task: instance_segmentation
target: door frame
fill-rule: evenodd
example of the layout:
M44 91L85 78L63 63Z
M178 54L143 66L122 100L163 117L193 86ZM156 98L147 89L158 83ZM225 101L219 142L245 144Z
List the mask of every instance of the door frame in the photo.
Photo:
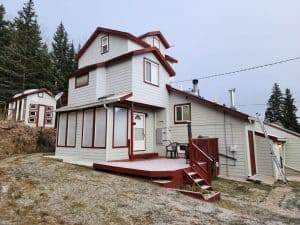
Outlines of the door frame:
M45 127L45 121L46 109L46 105L42 104L38 104L37 119L36 123L36 127L39 127L39 122L40 110L40 106L43 106L45 110L44 109L44 113L43 126L41 127Z
M134 145L133 152L139 152L146 151L146 121L147 113L143 112L135 111L133 113L134 126L133 127L133 137ZM144 149L142 150L135 150L136 146L135 141L135 128L136 122L135 124L135 119L134 119L136 114L143 114L144 116Z
M257 173L256 157L255 150L255 142L254 144L255 133L253 131L249 130L248 131L248 140L249 148L250 164L250 168L251 176L256 175Z

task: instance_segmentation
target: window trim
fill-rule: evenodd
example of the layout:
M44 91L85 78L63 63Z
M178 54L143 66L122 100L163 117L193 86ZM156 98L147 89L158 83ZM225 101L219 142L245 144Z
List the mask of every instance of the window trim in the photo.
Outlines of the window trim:
M112 148L127 148L129 147L128 140L129 140L128 136L128 132L129 118L128 120L129 114L129 108L122 106L115 105L117 106L113 106L113 128L112 143ZM115 135L115 108L123 108L127 110L127 123L126 136L127 138L126 145L122 146L119 146L115 145L114 139Z
M56 146L59 147L64 147L75 148L76 146L77 127L77 123L78 113L77 111L67 111L69 112L65 112L59 113L59 115L57 121L57 129L56 142ZM68 145L70 146L67 145L68 131L68 127L69 113L71 113L74 112L76 113L76 117L75 122L76 120L75 127L75 144L73 145ZM66 128L65 139L65 143L64 145L60 145L58 144L59 134L60 117L62 113L66 113L67 115Z
M103 36L101 38L101 55L109 52L109 34L107 34ZM103 43L103 39L106 38L107 38L107 51L104 52L103 49L103 45L104 47Z
M145 57L144 56L143 65L143 77L144 83L146 83L152 85L156 87L159 87L160 73L159 63L156 62ZM158 75L157 79L158 83L156 84L152 82L146 80L146 62L149 62L151 64L155 64L157 65ZM151 66L152 68L152 65Z
M174 124L185 124L191 122L192 118L191 117L191 103L184 103L182 104L175 104L174 107ZM184 120L178 121L176 117L177 113L176 108L179 107L183 108L183 106L189 106L189 113L190 121ZM183 114L183 111L182 112Z
M44 92L38 92L37 94L39 98L43 98L44 96Z
M80 88L86 86L90 85L89 84L89 73L87 74L85 74L78 76L75 77L75 89ZM78 85L77 84L77 79L81 77L84 77L82 76L87 76L87 83L86 84Z
M103 107L96 107L94 108L88 108L83 110L82 113L82 122L81 139L81 148L101 149L106 149L107 143L107 109L106 109ZM99 108L104 108L106 113L105 130L105 146L103 147L96 147L95 144L95 125L96 109L98 109ZM93 120L92 137L92 146L83 146L83 142L84 126L84 111L87 111L92 109L93 111Z
M159 51L161 46L160 45L160 41L158 37L154 36L153 37L153 47L155 47L156 49L157 47L154 46L156 45L154 44L156 39L158 41L158 49Z

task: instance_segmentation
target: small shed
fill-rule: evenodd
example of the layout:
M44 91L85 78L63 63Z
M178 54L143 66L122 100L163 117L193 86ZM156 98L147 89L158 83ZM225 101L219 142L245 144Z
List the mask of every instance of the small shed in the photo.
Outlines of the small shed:
M41 89L32 89L26 90L13 96L9 103L8 108L8 112L7 119L25 123L27 125L34 127L55 127L55 119L56 101L53 95L49 90L43 88Z

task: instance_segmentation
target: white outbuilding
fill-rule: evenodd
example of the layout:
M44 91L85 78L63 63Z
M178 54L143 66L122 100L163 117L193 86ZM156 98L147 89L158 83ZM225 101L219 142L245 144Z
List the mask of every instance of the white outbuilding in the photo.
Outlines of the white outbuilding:
M7 119L25 123L27 125L34 127L55 127L55 119L56 101L53 95L49 90L43 88L41 89L32 89L26 90L13 96L9 103L8 110L8 114Z

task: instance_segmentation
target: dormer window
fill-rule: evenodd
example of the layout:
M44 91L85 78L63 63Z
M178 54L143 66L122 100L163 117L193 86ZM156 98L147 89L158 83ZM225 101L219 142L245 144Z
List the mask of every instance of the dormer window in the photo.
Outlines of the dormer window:
M109 36L107 35L102 37L101 38L101 54L107 53L109 50Z
M153 37L153 47L157 47L155 48L160 49L160 42L158 38L157 37Z
M75 77L75 88L79 88L85 86L87 86L89 83L89 76L90 75L87 74L83 75Z
M155 86L159 86L159 65L157 63L145 58L144 61L144 82L151 84Z

